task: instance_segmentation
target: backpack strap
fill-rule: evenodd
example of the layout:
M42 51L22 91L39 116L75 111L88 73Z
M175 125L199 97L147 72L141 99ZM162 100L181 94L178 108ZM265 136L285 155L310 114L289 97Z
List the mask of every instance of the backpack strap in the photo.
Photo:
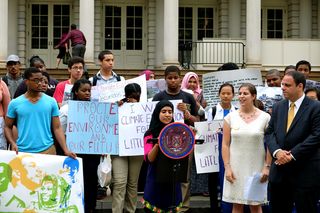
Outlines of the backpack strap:
M97 82L98 79L96 75L94 75L93 78L92 86L96 86Z
M8 76L6 74L3 78L2 76L2 80L8 87Z
M116 76L117 81L121 81L121 77L117 75Z
M216 113L216 111L217 107L215 106L213 107L212 108L212 120L214 120Z

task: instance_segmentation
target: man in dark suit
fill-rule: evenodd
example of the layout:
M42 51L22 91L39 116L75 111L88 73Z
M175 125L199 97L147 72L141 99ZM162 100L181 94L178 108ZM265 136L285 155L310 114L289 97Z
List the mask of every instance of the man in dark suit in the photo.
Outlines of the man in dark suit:
M320 179L320 102L314 101L308 98L304 94L304 89L306 82L304 75L296 71L293 71L286 74L283 79L281 84L285 100L279 102L274 105L270 122L266 132L266 140L269 150L273 157L273 159L270 170L269 183L270 207L272 213L291 213L294 204L298 213L311 213L316 212L316 205L319 198Z

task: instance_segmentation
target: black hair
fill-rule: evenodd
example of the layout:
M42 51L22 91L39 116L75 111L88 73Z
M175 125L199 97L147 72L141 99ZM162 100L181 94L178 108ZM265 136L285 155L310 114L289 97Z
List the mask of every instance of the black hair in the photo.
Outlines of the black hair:
M45 65L44 60L43 62L43 58L42 60L38 55L33 55L30 59L29 61L30 65L30 67L34 67L36 62L39 62Z
M98 56L98 59L101 61L103 61L105 55L113 55L112 51L108 50L104 50L100 52Z
M71 69L74 64L78 63L82 63L83 67L85 64L84 60L83 58L78 56L75 56L71 58L68 63L68 68Z
M290 65L286 66L284 70L284 74L286 74L287 70L292 69L296 70L296 67L293 65Z
M311 66L310 62L309 62L305 60L300 60L302 61L297 62L295 69L298 70L298 67L301 65L307 65L309 68L310 73L311 71Z
M233 95L234 93L234 86L231 84L227 82L225 83L220 86L218 94L220 94L222 89L223 88L228 86L231 87Z
M38 73L42 73L38 68L32 67L28 67L30 68L26 68L24 72L24 79L28 79L33 75L31 74Z
M320 90L319 89L315 87L310 87L312 88L309 88L305 90L305 94L307 94L307 93L312 91L316 93L317 97L317 98L320 102Z
M129 96L133 96L135 97L131 97L137 100L139 103L141 92L141 88L139 84L135 83L129 83L131 84L127 84L124 89L125 91L125 97L128 98L132 98Z
M306 79L304 75L305 74L300 73L302 72L295 71L291 71L293 72L289 72L284 75L287 76L291 76L293 79L296 85L296 86L301 83L302 83L303 87L303 89L305 88L306 84Z
M71 90L71 94L72 100L78 100L78 98L76 94L76 92L78 92L81 85L86 84L90 84L88 85L92 86L91 82L87 79L82 79L84 78L77 80L74 84Z
M43 71L43 73L42 71L43 76L47 77L48 81L49 84L50 80L50 76L48 72Z
M274 69L272 69L268 71L266 75L267 76L271 75L275 75L281 77L281 75L279 71L280 70Z
M169 75L169 73L174 72L178 74L180 77L180 72L181 74L179 67L172 65L170 66L168 66L165 70L165 74L164 72L165 76L165 77Z
M218 71L233 70L239 69L238 65L232 62L227 62L229 63L226 63L221 66L216 70Z
M77 25L75 24L71 24L70 28L72 29L70 30L73 30L77 28Z

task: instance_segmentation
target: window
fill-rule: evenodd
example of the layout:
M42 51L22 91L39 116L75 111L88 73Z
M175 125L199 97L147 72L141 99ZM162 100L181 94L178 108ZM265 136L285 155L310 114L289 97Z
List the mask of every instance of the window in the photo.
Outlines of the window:
M198 34L198 38L196 39L201 40L204 38L213 38L214 36L214 12L213 8L198 8L198 31L197 29Z
M193 18L192 7L180 7L179 10L179 50L180 50L184 49L184 45L189 42L192 42L192 38Z
M284 29L284 10L282 9L262 9L261 20L262 20L261 29L262 34L262 38L281 38L285 37L284 34L285 30Z

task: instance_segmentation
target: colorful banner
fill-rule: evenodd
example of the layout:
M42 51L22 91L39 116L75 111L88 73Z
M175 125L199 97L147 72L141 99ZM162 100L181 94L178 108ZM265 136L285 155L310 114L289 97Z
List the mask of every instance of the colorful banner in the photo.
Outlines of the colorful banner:
M165 90L167 86L166 87L166 83L165 79L159 79L155 80L149 80L145 83L147 83L147 96L148 100L152 101L152 99L154 96L156 94L160 92Z
M70 150L77 153L92 154L118 154L118 108L117 104L113 103L92 102L86 101L75 101L69 100L68 120L66 132L67 145Z
M20 152L17 156L13 151L0 150L0 212L50 212L65 213L67 212L80 213L84 212L84 205L83 201L84 197L83 188L83 170L81 158L73 159L69 157L51 155L24 153Z
M91 100L93 101L106 102L114 102L119 101L124 98L125 93L124 89L126 85L132 83L136 83L140 85L141 89L140 103L141 102L147 102L147 89L145 75L141 76L123 81L119 81L92 87L91 92Z
M205 173L219 172L219 157L218 136L217 132L221 131L223 121L219 121L205 122L195 122L195 128L197 133L196 136L196 144L194 149L194 153L196 166L196 170L198 174ZM203 144L197 144L197 139L205 140Z
M264 111L270 113L271 115L272 108L274 104L282 100L283 99L281 87L256 87L257 93L257 99L261 101L264 105Z
M221 85L226 82L230 83L234 86L235 90L235 97L237 97L238 90L242 83L251 83L255 85L256 86L264 86L262 80L262 78L260 70L250 69L240 69L238 70L224 71L220 71L208 73L204 74L202 79L203 83L202 85L203 87L203 91L204 97L207 102L208 106L214 106L218 103L220 102L218 91Z
M136 103L126 103L119 107L119 156L129 156L144 155L144 143L143 139L144 133L148 130L152 115L155 105L159 102L149 102L143 103L140 102ZM178 103L182 103L182 100L171 100L174 106L174 120L178 122L184 122L183 115L181 111L176 108Z

